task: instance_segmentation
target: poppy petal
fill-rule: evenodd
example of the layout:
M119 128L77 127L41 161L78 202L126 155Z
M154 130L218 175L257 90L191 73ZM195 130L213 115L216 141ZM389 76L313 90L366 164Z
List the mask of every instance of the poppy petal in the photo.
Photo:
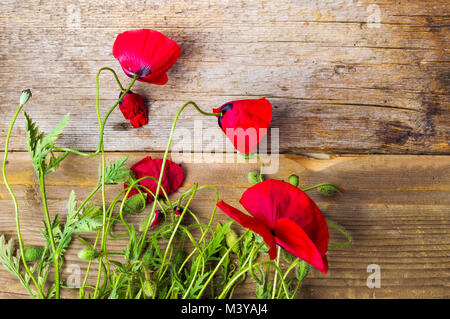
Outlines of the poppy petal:
M234 219L244 227L249 229L261 235L263 239L269 247L269 255L271 259L275 259L277 254L274 236L272 234L270 230L263 223L256 219L243 213L239 210L229 205L223 201L217 202L217 207L221 209L224 212L230 217Z
M315 245L301 227L291 220L286 218L278 219L274 229L276 242L287 251L293 255L305 261L324 273L326 273L328 269L328 262L326 256L321 254Z
M256 149L261 141L267 133L268 128L270 125L272 117L272 107L270 103L266 98L256 99L234 101L226 103L220 108L214 108L213 113L223 113L219 118L219 125L228 138L233 144L238 151L244 154L248 154Z
M159 85L164 85L168 82L167 72L181 55L181 50L179 46L176 42L157 31L148 29L126 31L118 35L114 43L113 50L113 55L119 62L125 74L131 77L138 74L138 80Z
M139 184L145 186L153 193L155 193L157 188L157 181L159 178L163 161L162 159L153 159L148 156L132 166L130 170L135 174L138 179L145 177L152 177L157 180L149 179L142 180ZM167 159L162 180L161 185L168 195L176 191L181 185L184 179L184 173L182 168L177 164ZM147 201L153 201L153 197L150 193L147 197ZM164 194L162 188L159 193L160 195Z
M287 218L298 224L313 242L321 254L325 254L328 248L329 236L327 223L325 218L315 203L302 191L289 183L283 181L268 179L249 188L243 195L240 202L247 211L256 218L265 223L268 228L273 229L277 220L283 218Z

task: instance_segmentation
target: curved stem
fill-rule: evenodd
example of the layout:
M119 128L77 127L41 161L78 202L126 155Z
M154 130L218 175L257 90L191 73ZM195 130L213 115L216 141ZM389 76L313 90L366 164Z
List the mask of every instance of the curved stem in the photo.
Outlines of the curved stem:
M107 113L102 122L100 115L98 106L99 88L99 77L102 71L107 70L114 72L112 69L105 67L98 70L96 77L96 83L97 87L96 98L96 106L97 116L100 128L99 143L97 149L94 153L88 153L75 150L69 148L53 147L54 150L68 152L76 154L81 156L88 157L93 157L99 154L101 150L103 143L103 137L104 129L106 122L110 115L117 106L122 99L130 90L134 83L137 79L137 75L134 76L132 81L129 87L125 91L120 83L120 85L122 94L116 102L110 109ZM118 81L117 75L114 76Z
M157 187L155 193L157 195L160 193L161 185L164 174L166 163L169 151L172 141L177 121L180 115L185 108L189 105L193 105L197 111L204 115L209 116L217 116L221 114L215 113L208 113L203 111L198 107L196 103L192 101L188 101L179 109L173 121L170 133L169 138L163 158L160 175L158 180ZM139 254L141 253L144 245L145 239L147 235L149 228L151 224L151 220L149 219L140 240L138 248ZM156 203L153 203L151 214L154 214L156 207Z
M14 115L9 128L6 139L5 143L4 156L2 166L2 172L4 183L13 201L15 209L15 213L16 229L18 239L20 255L21 255L22 262L26 271L32 280L38 291L39 298L44 298L43 292L41 288L38 284L26 261L24 253L24 249L23 240L21 235L20 222L19 212L17 199L8 182L6 175L6 166L9 146L9 142L11 135L11 133L18 115L23 107L22 103L17 109Z
M219 269L224 260L226 259L235 245L239 243L246 235L249 230L247 230L243 235L238 238L227 250L216 266L214 270L212 271L210 275L206 281L203 285L203 287L196 297L196 299L200 299L204 291L207 287L209 283L213 278L215 274Z
M41 192L42 202L44 211L45 223L50 241L50 243L53 253L55 283L56 287L55 294L55 298L59 300L60 294L60 280L59 257L59 252L57 251L54 237L53 232L51 221L48 209L46 194L45 186L44 173L41 165L39 168L39 180Z
M351 236L339 226L333 222L329 220L327 220L327 224L334 228L344 235L346 237L348 241L347 243L337 244L329 244L329 247L346 247L352 245L352 243L353 241Z

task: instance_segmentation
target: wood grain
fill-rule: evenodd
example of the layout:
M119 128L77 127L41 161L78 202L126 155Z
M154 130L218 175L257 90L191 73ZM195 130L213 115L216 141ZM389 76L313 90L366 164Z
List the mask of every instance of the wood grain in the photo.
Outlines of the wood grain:
M354 244L349 248L331 248L328 253L331 269L325 276L314 269L304 284L301 297L308 298L449 298L450 266L450 196L450 158L446 156L399 156L377 155L363 156L335 156L321 160L295 155L281 155L279 172L265 177L285 179L292 173L299 174L301 187L305 187L327 181L340 185L346 192L334 197L326 197L313 190L309 195L316 201L326 217L343 226L354 237ZM26 245L42 244L41 236L36 228L41 227L42 213L38 188L27 153L11 153L7 167L9 179L18 198L22 214L22 226ZM239 207L238 200L248 186L247 173L257 168L257 164L251 163L220 164L214 163L181 163L187 177L180 191L185 190L195 182L217 186L221 199ZM98 158L88 159L72 156L63 163L61 170L48 177L47 187L50 212L64 214L69 194L72 188L80 199L87 195L97 181ZM0 186L0 232L13 237L15 229L13 207L5 187ZM15 279L2 269L0 273L0 296L8 297L23 293L23 289ZM214 196L210 191L199 192L192 206L205 221L211 212ZM369 274L366 269L371 263L381 266L381 288L370 289L365 285ZM161 154L129 153L107 153L108 161L130 155L128 166L146 155L161 158ZM65 265L77 264L84 270L87 264L77 258L76 253L83 246L76 241L71 246ZM253 296L253 286L247 285L240 289L237 296ZM122 240L112 240L109 249L119 251L124 248ZM344 238L333 232L331 242L344 242ZM122 185L108 188L107 197L111 197ZM218 212L217 221L227 220L226 215ZM136 223L143 217L137 216L129 220ZM242 233L243 229L235 224L235 230Z
M154 28L175 39L182 47L182 56L169 73L170 82L162 87L138 83L134 91L145 95L150 117L149 124L137 130L133 129L116 109L106 128L106 149L110 151L160 151L164 149L171 122L179 105L188 100L194 100L207 110L231 100L267 96L275 107L272 127L279 129L281 152L450 154L449 139L449 33L450 4L445 0L436 0L431 4L422 0L398 1L365 0L247 1L218 0L198 1L138 0L133 2L117 0L104 2L101 6L89 0L56 2L4 0L0 6L0 106L5 119L12 117L21 89L31 87L34 97L26 109L45 130L51 129L68 111L73 115L61 143L85 150L95 150L97 143L97 123L94 108L96 70L102 66L110 66L122 73L111 52L112 45L117 34L127 29ZM118 92L112 80L105 75L102 79L101 103L104 110L111 105ZM12 150L24 150L23 118L20 118L13 140ZM192 130L195 121L203 118L192 110L187 110L178 128ZM379 8L380 23L378 28L367 22ZM204 136L209 128L217 126L215 121L202 119ZM208 142L207 138L189 149L199 152ZM7 120L0 122L0 132L7 132ZM129 81L124 75L120 74L122 80Z

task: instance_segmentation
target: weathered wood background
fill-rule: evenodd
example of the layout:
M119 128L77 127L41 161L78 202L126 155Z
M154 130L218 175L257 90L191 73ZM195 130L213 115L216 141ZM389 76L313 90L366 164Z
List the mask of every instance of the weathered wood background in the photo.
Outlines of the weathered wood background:
M354 236L355 242L351 248L329 249L330 271L326 276L315 271L305 282L301 297L326 298L342 297L383 298L406 298L449 297L450 267L450 195L449 96L450 76L449 31L450 3L445 0L387 0L223 1L115 0L102 2L90 1L1 0L0 9L0 136L4 139L22 88L31 88L34 96L25 109L48 132L67 112L71 112L71 120L59 144L87 151L95 150L98 138L95 110L95 73L100 66L109 66L120 72L121 80L128 81L111 52L115 36L127 29L154 28L176 40L182 47L182 56L170 71L168 85L157 86L138 83L133 90L144 95L149 109L149 125L133 130L118 111L114 111L106 128L105 147L111 159L130 152L131 164L151 151L156 158L164 148L174 114L184 101L193 100L206 110L238 98L268 97L274 106L273 127L279 129L280 165L279 171L269 177L285 179L292 173L298 173L304 186L324 181L336 183L347 191L339 197L327 198L311 193L325 215L341 224ZM41 239L36 229L42 218L37 187L25 149L24 120L20 117L13 133L8 171L23 210L23 226L27 244L39 244ZM236 203L247 186L246 174L255 164L226 165L185 163L186 187L197 181L218 186L222 197ZM50 208L54 214L66 202L71 188L81 196L88 193L96 179L97 163L73 157L49 181ZM14 235L13 207L4 186L0 190L0 233ZM0 297L21 297L25 291L3 268L0 272ZM105 74L102 78L101 104L105 110L119 93L112 79ZM381 268L381 288L369 289L366 284L368 264L378 264ZM181 131L194 128L195 121L204 119L192 110L186 110L179 125ZM201 151L209 142L206 134L217 122L203 120L204 139L190 148L194 152ZM195 204L200 212L209 214L210 195L204 193ZM76 243L67 262L80 263L75 254L78 248ZM178 146L188 148L186 140L175 140Z

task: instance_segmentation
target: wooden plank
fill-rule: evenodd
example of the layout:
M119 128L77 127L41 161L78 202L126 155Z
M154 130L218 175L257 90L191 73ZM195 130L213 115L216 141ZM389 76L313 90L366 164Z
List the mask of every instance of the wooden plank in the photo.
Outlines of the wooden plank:
M354 245L349 248L331 248L328 253L330 264L330 271L325 276L314 269L304 284L301 297L308 298L436 298L449 297L450 263L450 196L450 156L400 156L376 155L364 156L346 155L317 159L296 155L280 155L278 172L265 177L285 179L292 173L299 174L301 186L305 187L327 181L341 186L346 192L334 197L325 197L313 190L309 195L316 201L326 217L342 225L354 237ZM22 210L22 227L26 245L41 244L42 238L36 228L41 227L42 213L38 188L27 153L18 152L10 155L7 167L8 177L17 196ZM238 207L238 200L248 186L247 173L258 168L256 163L198 163L181 162L187 177L180 192L198 182L202 185L209 184L217 187L221 198ZM71 156L62 165L61 170L48 176L47 189L51 214L64 212L70 191L74 189L79 199L85 197L96 183L99 158L89 159ZM15 229L13 206L3 185L0 189L0 232L13 237ZM214 198L212 192L199 192L191 207L206 221L209 216ZM24 292L14 278L3 270L0 270L0 295L5 296ZM381 288L370 289L365 285L369 274L366 269L372 263L381 267ZM129 166L144 156L162 157L160 153L115 153L107 153L107 160L118 159L125 155L130 155ZM83 247L76 240L71 246L65 266L76 264L84 270L87 265L76 257L77 251ZM246 297L253 296L253 286L244 285L237 296ZM112 240L109 248L114 251L123 249L124 241ZM111 198L121 185L108 188L107 197ZM331 242L341 242L345 240L332 232ZM227 220L226 214L218 212L216 220L223 221ZM136 223L143 217L137 216L129 220ZM236 224L235 230L242 234L243 229ZM67 278L68 274L66 270L63 277Z
M450 6L447 0L433 1L433 5L421 0L403 1L340 1L318 0L296 1L166 1L109 1L99 6L90 1L52 2L29 1L25 4L10 0L0 4L0 102L6 118L12 117L21 89L29 86L35 95L26 110L48 131L67 112L72 112L72 118L60 144L93 151L97 144L97 122L94 109L96 68L109 65L121 73L120 67L112 56L111 49L116 35L125 30L145 27L157 29L175 39L182 47L183 54L169 74L170 82L162 87L138 83L134 90L146 96L150 120L149 124L137 130L132 128L116 109L106 128L106 149L110 151L160 151L164 149L171 122L178 107L188 100L194 100L207 110L231 100L267 96L275 107L272 126L280 131L280 151L288 152L450 154L449 139L449 22ZM204 136L209 128L217 126L214 120L203 118L192 110L187 110L178 127L193 131L195 120L202 120ZM103 110L112 103L118 92L112 81L103 76L101 97ZM20 118L12 140L12 150L24 150L23 118ZM378 28L366 22L379 9L381 21ZM191 151L199 151L208 144L207 139L191 147ZM7 132L8 120L0 122L0 132ZM124 75L120 74L121 79L129 81ZM180 139L179 144L188 146Z

